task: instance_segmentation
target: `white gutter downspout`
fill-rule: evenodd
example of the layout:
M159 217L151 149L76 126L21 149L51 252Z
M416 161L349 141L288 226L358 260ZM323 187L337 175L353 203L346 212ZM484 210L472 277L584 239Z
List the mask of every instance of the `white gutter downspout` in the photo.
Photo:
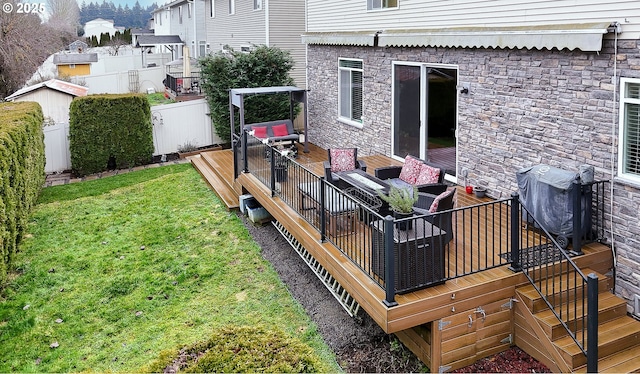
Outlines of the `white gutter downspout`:
M617 98L618 88L617 65L618 41L618 35L621 31L621 26L619 22L615 22L611 25L614 29L614 65L612 81L613 87L613 99L614 109L612 113L612 124L611 133L612 137L611 152L611 165L610 202L610 226L611 248L613 260L613 292L615 293L617 274L617 261L615 244L614 225L614 187L615 169L616 161L615 157L616 147L615 141L616 137L616 131L618 114L615 110L618 102ZM620 110L619 105L617 110Z
M265 45L270 48L270 31L269 10L269 0L262 0L264 1L265 17Z

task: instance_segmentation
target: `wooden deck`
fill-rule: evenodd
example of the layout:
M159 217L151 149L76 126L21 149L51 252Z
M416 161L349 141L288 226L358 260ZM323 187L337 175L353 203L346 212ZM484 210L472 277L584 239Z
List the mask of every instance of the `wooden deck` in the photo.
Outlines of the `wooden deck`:
M523 319L522 313L504 305L513 305L517 290L530 284L521 272L513 272L505 265L448 280L443 284L395 296L396 306L389 307L385 302L385 293L375 280L349 259L333 243L320 241L320 233L296 211L278 197L272 197L271 190L250 173L242 174L233 181L233 154L228 150L204 153L191 160L230 209L237 207L238 194L250 193L334 277L385 332L394 334L433 370L449 370L465 366L481 358L506 349L515 342L552 369L565 371L565 367L555 363L555 357L547 352L543 343L520 342L514 336L517 330L517 318ZM463 271L471 271L479 266L478 261L488 263L499 260L495 248L508 248L508 236L488 234L492 232L506 233L509 229L494 230L495 222L506 224L507 204L499 209L470 216L456 217L454 241L448 245L448 258L464 259L462 264L446 264L450 278ZM580 268L595 272L602 277L614 266L610 247L597 243L590 243L583 248L584 255L573 258ZM296 161L318 175L323 175L323 162L327 159L325 150L310 144L310 153L300 152ZM401 164L383 155L362 156L367 165L367 172L372 174L377 167ZM455 206L460 207L493 201L489 198L479 199L458 187ZM474 228L473 232L463 232L464 220L484 220L493 230ZM466 252L478 250L478 245L486 246L481 250L492 255L480 256ZM529 230L523 229L522 235L530 235ZM213 181L209 180L208 174L215 174ZM533 331L520 332L535 336Z

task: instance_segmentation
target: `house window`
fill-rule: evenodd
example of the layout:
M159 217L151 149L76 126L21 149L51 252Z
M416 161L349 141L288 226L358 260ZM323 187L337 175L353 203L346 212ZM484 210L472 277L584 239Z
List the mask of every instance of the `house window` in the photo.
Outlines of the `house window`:
M363 102L362 98L363 88L363 60L345 59L340 58L339 63L338 81L339 118L345 122L360 125L362 124L362 114Z
M188 9L188 18L191 18L192 16L192 3L188 3L187 5Z
M398 0L367 0L367 10L378 10L390 8L397 8L398 6Z
M76 67L76 65L74 64L70 64L67 66L71 69L75 69Z
M229 14L231 15L235 14L235 0L229 0Z
M620 109L620 117L619 122L620 126L619 157L619 169L618 173L620 177L635 182L640 183L640 79L621 78Z
M206 45L206 41L199 41L199 56L204 56L207 54Z
M261 10L262 8L262 0L254 0L253 3L253 9L256 10Z
M183 13L182 10L182 6L183 5L179 6L178 10L179 16L179 23L182 24L182 18L183 20L182 13Z
M213 18L215 17L215 0L210 0L210 17Z

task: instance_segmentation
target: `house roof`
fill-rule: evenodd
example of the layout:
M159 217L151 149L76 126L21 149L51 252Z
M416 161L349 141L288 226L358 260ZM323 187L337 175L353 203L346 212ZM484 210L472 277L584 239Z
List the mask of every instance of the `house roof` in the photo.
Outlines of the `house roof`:
M137 47L148 46L160 45L167 44L184 44L179 35L141 35L137 37Z
M309 44L348 45L359 45L387 47L396 46L481 48L490 48L563 49L589 51L601 51L603 35L609 33L610 22L602 23L568 24L527 26L495 27L476 27L429 29L405 29L387 30L376 32L307 33L303 34L303 42Z
M43 88L47 88L64 93L73 96L77 97L82 96L86 96L88 92L88 88L71 83L55 79L51 79L51 80L44 82L39 83L28 87L25 87L17 91L5 98L7 101L11 101L16 98Z
M98 57L97 53L65 53L61 54L55 54L53 57L53 62L55 65L78 64L86 64L98 61Z

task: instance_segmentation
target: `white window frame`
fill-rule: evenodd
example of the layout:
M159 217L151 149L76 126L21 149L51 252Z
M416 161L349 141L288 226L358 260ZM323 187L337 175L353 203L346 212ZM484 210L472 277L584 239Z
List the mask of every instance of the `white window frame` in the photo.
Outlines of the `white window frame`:
M370 11L377 11L391 9L397 9L399 6L399 1L401 0L367 0L367 10Z
M199 57L205 56L207 53L207 44L205 40L200 40L198 44L199 53Z
M263 0L253 0L253 9L256 10L262 10L262 6Z
M347 58L338 58L338 119L339 121L359 128L363 128L363 120L362 120L364 109L363 101L364 91L363 68L364 68L362 59ZM353 118L353 86L349 91L348 97L344 97L342 93L342 79L343 75L348 74L349 78L353 77L354 72L360 74L361 85L360 102L361 109L360 110L361 116L358 120ZM350 113L348 117L341 113L341 109L343 100L348 100L349 108ZM361 64L360 68L346 67L341 66L342 61L356 62ZM353 79L349 79L350 83Z
M215 18L215 0L210 0L210 18Z
M235 0L229 0L229 15L234 15L235 13Z
M183 22L183 11L182 6L181 4L178 8L179 22L179 24L182 24Z
M618 161L618 177L624 180L640 186L640 166L636 166L638 172L627 171L627 162L629 150L627 148L629 134L630 130L636 142L640 142L640 124L635 129L630 129L627 120L626 113L626 109L628 105L638 106L640 112L640 95L636 98L627 97L627 87L631 84L640 86L640 79L636 78L620 78L620 98L619 121ZM640 151L640 144L636 144L635 152ZM636 154L636 157L640 157L640 154Z
M188 18L191 19L192 17L192 7L193 3L189 2L187 3L188 11Z

